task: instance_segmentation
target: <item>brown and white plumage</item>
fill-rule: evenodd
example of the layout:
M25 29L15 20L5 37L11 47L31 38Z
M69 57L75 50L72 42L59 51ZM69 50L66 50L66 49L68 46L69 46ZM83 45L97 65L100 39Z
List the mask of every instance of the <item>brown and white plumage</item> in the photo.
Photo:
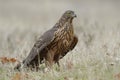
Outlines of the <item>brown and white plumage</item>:
M65 12L60 19L55 25L55 26L43 34L34 45L32 49L27 57L23 62L23 67L30 67L30 66L34 68L34 67L38 67L41 62L45 59L45 61L48 66L52 66L54 62L55 63L58 63L59 66L59 59L63 58L67 53L68 52L73 49L76 45L78 41L78 38L75 36L74 31L73 25L72 22L74 17L76 17L75 13L73 11L69 10ZM21 66L21 64L18 64L15 68L15 69L19 69Z

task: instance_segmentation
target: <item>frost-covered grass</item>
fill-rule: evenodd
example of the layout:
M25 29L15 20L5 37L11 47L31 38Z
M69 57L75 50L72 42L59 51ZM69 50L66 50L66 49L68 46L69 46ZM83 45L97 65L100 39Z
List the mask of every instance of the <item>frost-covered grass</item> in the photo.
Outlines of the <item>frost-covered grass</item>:
M97 27L88 25L84 26L85 25L81 25L77 27L75 27L76 33L78 35L79 39L79 41L77 45L74 50L68 53L64 58L60 60L60 68L55 64L52 70L51 70L47 72L44 71L44 68L40 70L38 72L32 71L24 71L24 69L21 73L23 74L24 80L40 80L38 79L45 80L114 80L116 79L115 75L119 73L120 67L120 53L119 55L120 49L120 37L119 35L120 31L119 26L109 27L101 27L100 25L98 26ZM29 54L29 52L37 38L41 35L41 32L36 29L37 30L33 30L30 28L23 29L13 28L13 30L5 31L2 30L0 38L1 43L0 48L0 57L4 57L4 56L8 57L12 57L17 59L21 61ZM13 78L14 78L15 74L20 72L18 72L13 70L13 66L14 68L15 64L4 64L0 63L0 80L9 80ZM28 75L28 77L24 77L24 73ZM41 67L42 68L42 66L45 67L43 64ZM43 30L41 27L41 31Z
M81 5L77 2L70 2L66 0L66 2L62 1L58 2L55 0L52 2L46 1L46 0L42 2L36 1L34 2L30 1L18 1L13 0L12 2L7 2L9 3L4 2L4 1L0 3L2 7L0 9L0 57L4 57L15 58L20 61L22 61L28 54L36 40L40 36L47 30L51 28L56 22L64 11L68 9L70 9L75 10L76 14L77 14L78 18L74 20L74 24L75 32L79 39L78 43L74 50L68 53L64 58L60 60L60 67L58 67L55 63L52 70L48 71L47 72L44 64L40 66L41 70L37 71L39 72L28 70L29 71L24 70L20 72L12 70L16 64L9 63L3 64L0 61L0 80L120 80L120 22L119 17L116 13L115 15L115 8L106 5L110 3L104 3L104 5L93 5L96 3L89 2L87 3L83 2L80 3ZM113 6L115 5L110 4ZM50 10L53 9L52 11ZM111 12L108 11L113 11Z

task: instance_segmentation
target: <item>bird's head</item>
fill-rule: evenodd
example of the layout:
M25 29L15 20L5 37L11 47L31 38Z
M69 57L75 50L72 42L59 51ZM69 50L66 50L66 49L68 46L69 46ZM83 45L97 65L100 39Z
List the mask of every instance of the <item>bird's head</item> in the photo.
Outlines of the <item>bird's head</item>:
M75 13L73 13L75 12L71 10L67 10L62 16L58 22L56 23L55 28L57 24L58 26L56 27L60 26L59 27L63 26L66 22L68 22L72 23L73 19L73 18L77 17Z
M77 17L75 13L73 12L75 11L67 10L63 15L64 18L68 19L72 19L76 17Z

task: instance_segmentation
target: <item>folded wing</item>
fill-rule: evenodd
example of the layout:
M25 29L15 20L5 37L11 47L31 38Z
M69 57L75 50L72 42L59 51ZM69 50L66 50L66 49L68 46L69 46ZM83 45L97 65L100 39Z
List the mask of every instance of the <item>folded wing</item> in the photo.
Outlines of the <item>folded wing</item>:
M19 64L14 68L17 69L15 68L19 69L21 67L27 67L29 64L30 66L30 64L36 57L37 56L38 56L41 51L53 41L55 37L54 34L54 32L58 29L55 28L53 28L49 30L42 35L34 45L32 49L26 59L23 61L22 66ZM42 54L44 54L43 52Z

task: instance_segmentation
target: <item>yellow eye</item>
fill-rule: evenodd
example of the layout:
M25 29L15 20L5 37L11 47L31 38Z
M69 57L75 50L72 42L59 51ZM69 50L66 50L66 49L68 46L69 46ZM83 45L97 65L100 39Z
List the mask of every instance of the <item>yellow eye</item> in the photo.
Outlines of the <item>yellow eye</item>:
M72 14L70 12L67 14Z

